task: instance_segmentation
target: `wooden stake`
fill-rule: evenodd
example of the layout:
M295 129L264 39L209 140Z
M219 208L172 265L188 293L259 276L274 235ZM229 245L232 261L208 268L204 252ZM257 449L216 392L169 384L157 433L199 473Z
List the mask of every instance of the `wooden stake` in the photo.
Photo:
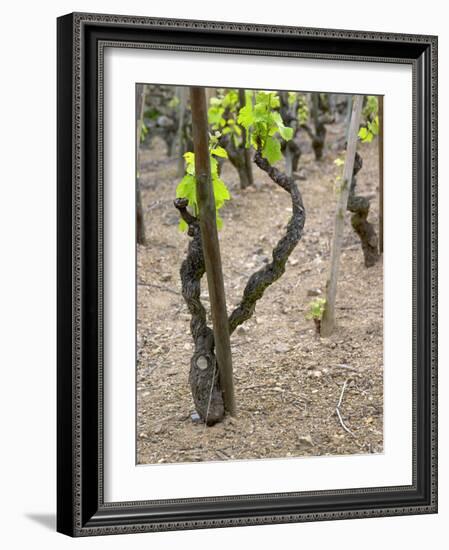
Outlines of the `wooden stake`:
M178 178L184 176L185 166L183 155L185 152L184 131L185 123L185 114L187 106L188 88L184 86L178 86L176 89L176 96L179 101L178 108L179 114L178 126L175 138L172 144L171 156L173 157L177 156L178 160L177 171Z
M247 173L248 185L252 186L254 182L253 177L252 167L252 163L250 149L245 146L247 138L247 131L244 126L240 126L242 133L242 142L244 149L245 168ZM246 105L246 95L244 89L239 89L238 93L239 95L239 103L240 109Z
M336 211L329 278L326 285L326 301L325 308L321 322L320 332L321 336L326 337L330 336L333 332L335 324L335 305L340 257L343 238L344 222L346 212L350 186L352 179L358 136L363 99L363 96L357 94L354 98L348 137L348 142L341 188Z
M227 310L217 228L215 202L211 177L206 97L204 88L198 87L190 87L190 95L192 118L192 125L195 159L195 170L197 199L199 210L199 219L208 285L215 344L215 351L220 374L220 381L224 396L224 405L229 414L234 415L236 411L233 382L232 361Z
M384 96L378 96L378 120L379 124L378 143L379 172L379 216L378 220L379 228L379 254L383 254L383 211L384 207L383 202L383 190L384 180L383 176L384 168L383 164L384 164L383 154L384 150L384 115L383 117L384 109Z

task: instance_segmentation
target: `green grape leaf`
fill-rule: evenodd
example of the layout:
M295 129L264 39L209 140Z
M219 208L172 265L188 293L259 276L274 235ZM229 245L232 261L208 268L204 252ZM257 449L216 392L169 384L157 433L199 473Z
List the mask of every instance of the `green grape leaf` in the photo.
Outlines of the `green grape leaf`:
M279 108L280 106L280 101L277 93L270 93L269 96L269 101L268 106L273 109Z
M195 213L197 208L196 185L196 181L195 177L189 174L186 174L178 185L176 191L176 198L185 198L189 201L189 206L193 208Z
M267 105L264 103L257 103L254 107L254 121L256 122L260 122L269 123L270 121L270 116L267 109Z
M212 155L223 158L228 158L228 155L226 151L223 147L219 146L216 146L211 152Z
M256 104L260 104L265 106L266 108L270 108L274 109L279 107L280 103L278 95L274 92L266 91L260 91L256 93Z
M196 191L196 179L194 173L194 153L188 152L184 154L186 166L186 173L176 188L176 198L184 198L188 200L188 205L195 216L198 216L198 207ZM225 184L220 178L218 174L218 162L214 156L227 157L227 153L223 148L218 146L213 149L210 153L210 162L211 176L214 194L216 211L223 206L226 200L230 200L231 196ZM178 226L180 231L185 231L188 227L186 223L181 219ZM217 226L220 230L223 224L223 220L217 215Z
M226 200L230 200L230 194L224 182L217 176L212 178L214 195L215 199L215 204L217 209L221 208Z
M284 126L283 128L279 130L282 137L285 141L288 141L292 139L293 135L293 129L290 127L286 127Z
M367 125L369 130L374 136L378 135L379 131L378 122L378 116L376 116L372 122L368 122L368 124Z
M215 125L219 125L221 120L222 120L222 115L224 111L224 109L220 107L215 106L211 106L208 110L208 120L209 124L213 126Z
M363 128L360 128L358 135L362 142L371 142L373 138L373 136L371 132L365 127L361 127Z
M176 96L175 96L168 102L168 106L171 108L175 108L179 105L180 101L180 99Z
M307 101L305 96L301 94L299 96L298 105L297 116L299 124L306 124L309 118L309 109Z
M279 112L273 112L271 116L274 121L281 136L284 140L288 141L292 139L293 135L293 129L284 125L282 118Z
M183 156L185 160L185 168L187 173L191 175L195 174L194 155L194 153L192 152L186 152Z
M305 318L309 320L316 319L322 319L326 304L326 300L322 298L317 298L317 299L309 303L307 312Z
M266 140L262 152L262 156L267 159L270 164L272 165L278 161L282 158L281 147L279 142L276 138L269 136Z
M216 159L212 156L210 156L210 162L211 174L212 178L217 177L218 177L218 164Z
M183 232L187 231L188 227L188 225L182 218L179 220L178 229Z
M234 107L237 103L238 99L238 94L236 90L231 90L227 91L229 92L224 96L223 101L223 105L225 108L230 107L230 108Z
M295 92L288 92L288 103L289 105L293 105L295 102L297 98L297 93Z
M247 103L245 106L240 109L238 117L238 123L240 124L247 129L255 122L253 109L251 103Z

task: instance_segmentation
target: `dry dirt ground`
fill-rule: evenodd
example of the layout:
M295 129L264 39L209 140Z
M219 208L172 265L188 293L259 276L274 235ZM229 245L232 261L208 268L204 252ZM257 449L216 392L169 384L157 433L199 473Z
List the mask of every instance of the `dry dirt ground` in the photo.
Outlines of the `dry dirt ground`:
M338 169L333 162L339 152L329 147L322 162L316 163L309 149L300 159L301 171L307 179L299 181L307 216L303 238L290 257L285 275L269 288L257 305L255 315L231 337L238 415L212 427L192 421L194 410L188 380L192 341L189 331L189 315L180 293L179 269L187 248L188 236L177 231L178 215L172 204L177 183L176 160L167 159L164 145L156 140L143 150L141 170L143 198L148 245L138 246L137 393L137 462L143 464L279 457L381 453L383 448L383 261L368 269L364 267L361 248L347 215L337 298L337 330L328 340L317 337L313 322L305 319L307 307L317 289L323 289L327 277L336 199L335 180ZM256 188L240 191L234 168L226 161L221 175L231 190L232 200L221 210L224 221L220 241L228 307L230 311L238 302L249 275L267 261L290 216L289 196L254 165ZM372 197L370 219L377 223L377 142L358 147L365 163L358 177L358 192ZM202 296L207 308L207 285L204 277ZM330 142L338 136L331 126L328 133ZM335 411L340 400L341 420Z

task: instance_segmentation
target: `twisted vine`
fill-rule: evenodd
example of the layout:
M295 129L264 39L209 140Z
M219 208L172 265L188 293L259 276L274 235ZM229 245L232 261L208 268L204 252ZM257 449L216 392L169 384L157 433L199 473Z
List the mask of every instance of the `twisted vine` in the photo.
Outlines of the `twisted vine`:
M312 146L315 156L315 160L319 161L322 159L326 135L327 131L326 126L334 121L334 118L329 111L329 107L323 99L322 94L316 93L312 93L312 99L311 114L314 126L314 130L306 123L301 124L301 128L304 129L309 136L312 142Z
M186 257L182 263L180 271L182 287L182 294L191 315L190 330L196 348L191 359L189 381L196 409L200 417L206 424L211 425L221 420L224 415L223 393L220 384L219 371L214 351L214 337L212 329L207 326L206 311L200 300L201 288L201 279L205 272L205 267L199 221L187 211L188 199L178 198L173 203L188 226L188 234L191 238ZM300 192L294 180L270 165L258 149L255 154L254 161L259 168L266 172L273 181L290 194L292 203L292 217L288 223L286 233L273 249L271 262L251 275L245 287L241 301L229 317L230 334L253 315L257 301L262 297L266 288L279 279L284 272L287 260L301 238L305 220L305 211Z
M354 230L360 238L362 248L364 256L364 262L366 267L372 267L377 261L379 257L378 248L378 239L373 225L367 221L370 205L369 199L360 195L356 195L357 175L363 165L363 158L356 152L353 174L348 198L347 209L352 212L351 223Z
M263 296L265 289L281 277L285 270L286 263L291 253L301 238L305 220L305 211L300 192L293 178L271 166L258 149L255 154L254 161L257 166L268 174L271 180L290 194L292 203L292 216L287 226L286 234L279 240L272 253L272 261L251 275L245 287L241 301L229 317L229 327L231 335L238 326L247 320L253 315L257 301Z
M214 349L214 337L212 329L207 326L206 311L200 300L201 288L201 279L205 272L205 265L203 253L199 221L187 211L188 200L184 198L177 198L174 203L182 218L188 225L188 234L191 238L188 247L187 255L182 263L180 271L182 290L182 294L191 315L190 328L195 347L190 363L189 381L196 410L201 419L210 426L224 418L224 405L217 364Z
M287 171L290 173L297 172L300 158L302 152L300 147L295 140L295 136L297 135L299 128L296 111L297 109L297 103L296 101L292 109L289 104L288 99L288 92L280 92L279 95L280 103L280 107L279 111L285 126L289 127L293 129L293 137L288 141L283 139L281 142L281 150L285 158L289 160Z

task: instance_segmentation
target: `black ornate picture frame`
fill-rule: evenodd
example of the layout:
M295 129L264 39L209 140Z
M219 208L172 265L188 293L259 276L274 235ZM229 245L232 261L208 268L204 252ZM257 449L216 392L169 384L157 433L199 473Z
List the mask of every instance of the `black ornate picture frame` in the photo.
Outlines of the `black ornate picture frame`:
M68 535L79 536L354 518L430 513L437 513L437 38L432 36L273 26L75 13L58 18L58 168L58 461L57 530ZM413 484L407 486L217 497L183 498L156 502L149 493L147 501L104 503L103 486L103 219L102 129L103 52L105 43L125 48L151 48L264 56L287 56L320 59L410 64L413 71L413 196L413 399Z

